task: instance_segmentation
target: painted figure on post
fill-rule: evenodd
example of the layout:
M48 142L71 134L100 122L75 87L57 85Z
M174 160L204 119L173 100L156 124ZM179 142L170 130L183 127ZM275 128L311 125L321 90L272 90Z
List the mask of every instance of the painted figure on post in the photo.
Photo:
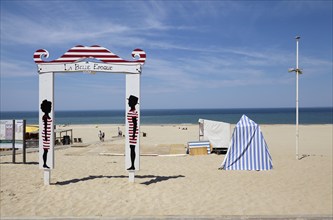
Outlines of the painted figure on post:
M128 99L128 104L130 108L130 109L127 114L127 118L129 126L129 140L130 150L131 166L126 170L135 170L135 158L136 156L135 149L137 142L137 138L139 133L138 122L138 113L135 108L135 107L138 103L138 99L136 96L130 95L130 97Z
M43 155L43 167L49 169L49 166L47 166L47 158L48 150L50 149L51 141L51 131L52 119L49 115L50 111L51 113L52 106L52 102L48 101L45 98L41 104L41 109L44 114L42 117L43 123L42 133L43 147L44 152Z

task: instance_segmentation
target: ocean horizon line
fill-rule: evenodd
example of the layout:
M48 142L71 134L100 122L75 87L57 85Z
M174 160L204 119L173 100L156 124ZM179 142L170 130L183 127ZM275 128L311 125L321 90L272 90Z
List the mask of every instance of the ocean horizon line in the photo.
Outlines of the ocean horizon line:
M237 108L229 109L225 108L221 109L215 108L216 109L203 108L199 109L141 109L140 114L140 118L141 124L197 124L199 119L203 119L216 121L220 121L234 124L238 122L242 115L246 115L255 122L261 124L295 124L296 118L296 113L295 108ZM55 124L125 124L125 109L122 110L70 110L55 110L54 115ZM301 107L299 110L299 124L332 124L333 119L332 118L333 107ZM9 112L1 112L1 120L26 119L27 123L32 124L38 123L39 111L13 111Z
M275 110L288 109L296 109L296 107L233 107L229 108L141 108L140 111L155 111L176 110L245 110L243 109L250 110L272 110L277 109ZM85 111L90 112L93 111L125 111L125 109L75 109L56 109L55 112L64 112ZM329 109L329 108L333 109L333 106L317 106L313 107L299 107L299 110L310 109ZM40 110L0 110L1 113L16 112L37 112Z

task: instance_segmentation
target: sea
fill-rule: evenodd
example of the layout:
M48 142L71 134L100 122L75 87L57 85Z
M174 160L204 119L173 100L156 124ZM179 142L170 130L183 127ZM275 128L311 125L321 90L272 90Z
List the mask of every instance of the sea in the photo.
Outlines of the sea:
M141 109L141 124L197 124L199 119L203 119L226 122L232 124L236 124L244 114L247 116L258 124L296 124L296 108L238 108L236 109ZM98 110L60 111L55 110L55 124L125 124L125 110ZM314 108L299 108L299 124L332 124L332 117L333 107L319 107ZM17 119L25 119L28 124L38 124L38 111L0 111L0 120Z

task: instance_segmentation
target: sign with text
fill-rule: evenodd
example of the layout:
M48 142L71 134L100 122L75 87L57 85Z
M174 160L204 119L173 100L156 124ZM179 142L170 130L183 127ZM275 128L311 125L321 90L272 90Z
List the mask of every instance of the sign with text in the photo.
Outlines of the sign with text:
M22 148L23 146L23 135L24 135L23 131L23 127L24 125L23 120L0 120L0 148L12 148L14 139L15 139L15 148ZM13 129L15 129L14 133L13 131ZM14 138L13 135L13 133L14 134Z
M61 72L86 72L90 73L101 72L122 73L126 73L139 74L141 73L141 65L139 64L129 64L127 65L121 64L103 63L97 62L84 61L82 62L72 63L68 63L60 64L56 63L48 64L38 65L38 69L39 73L54 72L56 71Z

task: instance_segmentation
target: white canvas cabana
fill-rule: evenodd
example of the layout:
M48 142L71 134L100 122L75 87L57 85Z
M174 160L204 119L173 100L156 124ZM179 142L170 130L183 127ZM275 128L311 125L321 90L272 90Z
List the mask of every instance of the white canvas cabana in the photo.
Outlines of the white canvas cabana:
M222 164L220 168L227 170L269 170L273 168L272 159L262 133L258 124L257 124L245 115L244 114L238 123L237 123L233 133L231 141L230 146Z
M228 123L203 119L199 119L199 140L202 141L209 141L214 151L214 149L228 148L229 146L231 134L231 125Z

